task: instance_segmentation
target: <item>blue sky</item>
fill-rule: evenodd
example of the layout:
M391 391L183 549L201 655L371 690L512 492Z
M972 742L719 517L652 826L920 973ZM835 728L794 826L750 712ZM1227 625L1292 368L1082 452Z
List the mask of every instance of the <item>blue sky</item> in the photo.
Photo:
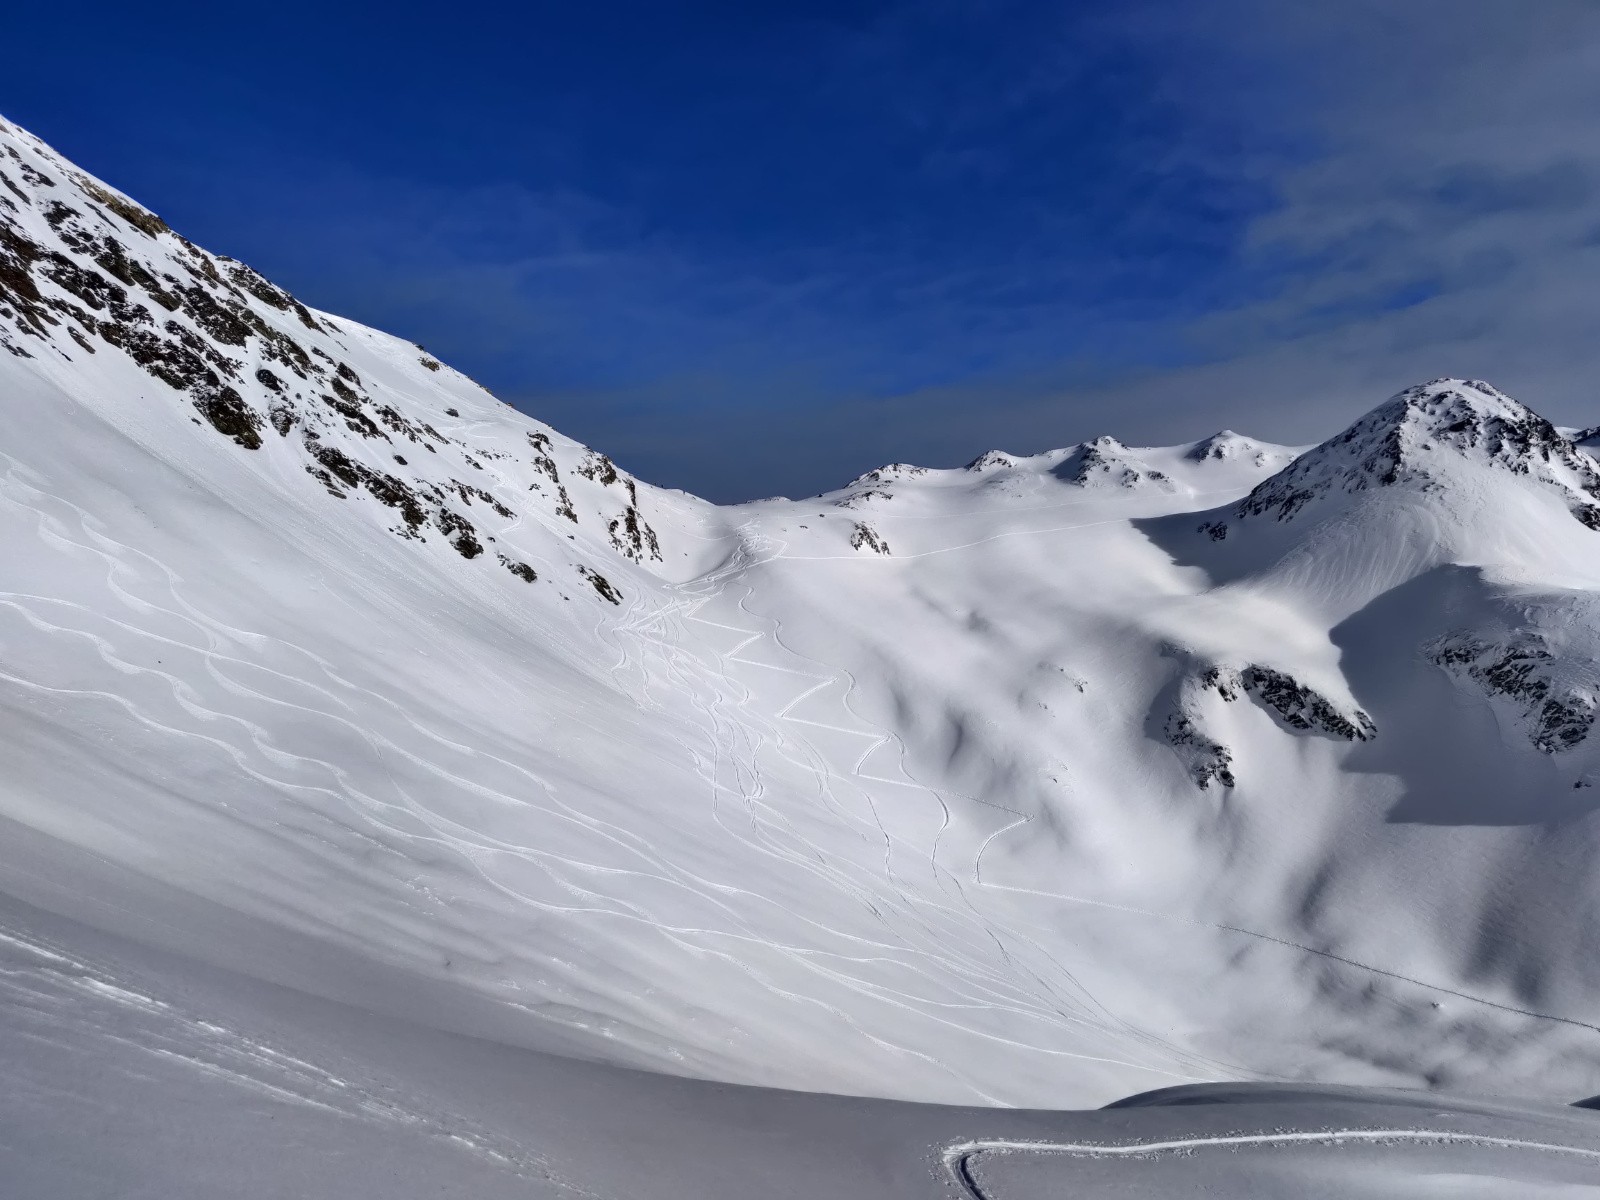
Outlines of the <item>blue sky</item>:
M248 261L308 301L418 340L523 409L605 449L644 477L723 499L822 490L891 458L952 466L995 444L1023 453L1108 432L1131 441L1178 441L1228 425L1282 440L1316 440L1404 384L1441 373L1487 375L1559 420L1596 422L1600 297L1600 7L1585 0L1399 0L1331 6L1282 0L1138 0L1132 3L640 3L603 4L32 6L7 18L14 54L0 83L0 110L161 213L199 243Z

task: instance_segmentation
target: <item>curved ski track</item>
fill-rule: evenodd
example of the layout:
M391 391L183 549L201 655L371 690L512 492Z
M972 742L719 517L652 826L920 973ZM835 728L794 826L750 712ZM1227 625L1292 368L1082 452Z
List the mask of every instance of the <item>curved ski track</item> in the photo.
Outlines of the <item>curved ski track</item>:
M1033 820L1033 816L978 797L948 793L952 797L1005 813L1013 819L990 832L966 861L953 871L940 856L951 815L944 796L912 778L905 766L906 747L896 736L861 719L849 702L857 682L849 672L800 655L784 643L779 621L752 612L746 602L755 591L742 577L766 562L785 557L787 547L757 530L753 521L741 528L739 545L723 566L701 578L669 589L679 594L659 608L637 600L616 632L638 638L641 651L659 654L676 688L691 696L714 733L708 750L692 750L719 814L723 798L739 803L744 827L722 826L732 835L780 861L797 863L796 848L804 847L805 868L870 907L885 929L977 990L971 1002L1042 1018L1058 1029L1073 1025L1158 1056L1135 1062L1035 1045L1036 1051L1113 1062L1193 1078L1220 1069L1234 1076L1275 1077L1195 1053L1121 1020L1087 991L1060 960L1023 933L994 924L973 903L966 886L1046 897L1254 939L1501 1011L1599 1031L1588 1022L1500 1003L1257 930L1063 893L990 883L982 878L982 856L993 841ZM881 843L882 868L863 877L860 863L845 864L803 836L764 800L767 785L758 760L765 752L810 774L817 801L857 838ZM870 785L907 790L907 800L938 805L941 826L930 846L909 841L885 821ZM737 681L735 667L790 675L799 690L769 718L755 710L753 693ZM840 772L794 725L860 739L863 748L848 772ZM708 664L691 651L684 626L688 623L741 638ZM795 710L815 697L830 698L840 712L836 721L795 716ZM895 775L868 773L867 762L885 746L895 747ZM755 648L777 649L785 666L753 656ZM618 672L637 666L627 648L619 648ZM892 1000L915 1005L918 999L901 991ZM729 588L743 592L728 613ZM882 879L894 889L892 899L873 882ZM973 1034L993 1036L980 1029L954 1022ZM872 992L859 978L846 984ZM650 673L640 667L641 690ZM858 561L893 561L858 555Z
M668 591L677 593L660 607L638 599L615 631L635 643L619 645L616 671L638 681L642 703L661 708L647 693L652 675L672 680L672 696L692 696L707 731L701 746L687 746L707 784L719 825L732 837L779 866L802 870L869 911L883 938L874 942L876 958L841 957L832 951L791 947L805 967L841 985L974 1035L1025 1046L1032 1052L1115 1063L1175 1078L1195 1078L1220 1069L1236 1073L1240 1068L1195 1054L1120 1020L1083 987L1067 967L1034 940L989 921L966 892L967 881L944 864L940 850L951 818L944 798L908 775L900 739L861 720L848 701L857 681L847 671L824 666L789 649L777 620L751 612L745 573L781 555L781 546L746 524L738 546L722 568ZM824 816L833 838L822 846L766 801L769 774L796 774L813 800L806 817ZM1053 1036L1022 1041L959 1018L961 1011L998 1009L1042 1024ZM792 676L795 691L769 714L758 707L738 668ZM898 829L892 813L903 803L929 805L938 812L938 831L929 841L909 839ZM917 993L888 987L848 968L888 961L929 985ZM809 728L860 740L861 750L843 771L805 735ZM689 647L707 640L687 636L688 623L738 640L708 661ZM832 721L799 716L795 710L816 696L835 703L840 715ZM870 773L866 765L881 748L896 747L895 774ZM962 990L953 1003L929 994L956 981ZM861 935L820 926L829 938L858 942ZM904 789L904 800L875 796L872 787ZM1120 1044L1128 1059L1101 1053L1107 1043ZM1064 1046L1087 1036L1093 1040L1078 1050ZM995 1099L963 1080L982 1099Z
M238 770L279 793L299 797L309 813L294 833L327 854L352 838L389 857L423 843L449 851L511 902L567 917L643 924L694 954L715 956L784 1000L820 1007L863 1038L948 1073L985 1103L997 1099L932 1056L866 1029L839 1005L784 985L729 943L761 948L831 985L979 1037L1040 1053L1119 1064L1179 1081L1249 1071L1184 1050L1115 1016L1080 984L1066 965L1025 933L994 923L975 904L968 887L1016 891L981 879L982 848L1032 817L974 797L959 797L1015 818L952 868L947 802L906 771L904 744L861 719L850 704L855 678L792 652L777 621L750 611L744 574L785 549L747 524L739 546L723 567L689 583L667 586L665 603L636 594L622 621L597 626L619 652L616 674L633 678L640 706L666 712L668 705L650 695L650 680L660 676L695 707L684 744L706 784L718 828L777 870L802 873L846 900L859 916L843 929L792 910L742 882L706 878L657 850L646 837L561 800L557 786L518 762L428 728L399 700L354 683L315 651L220 621L183 599L181 577L150 555L107 537L90 513L28 481L33 474L8 457L0 493L35 523L40 538L63 553L100 559L108 592L132 614L129 621L50 596L0 592L0 608L55 636L85 639L119 675L159 679L164 694L140 698L49 685L3 670L0 678L35 696L117 705L145 727L228 756ZM583 856L497 839L432 807L397 781L387 762L399 762L491 803L527 806L580 837ZM363 745L384 793L365 788L344 765L290 751L261 724L221 703L229 698L323 721ZM637 1038L655 1054L676 1052L630 1021L626 1005L587 988L569 1002L500 993L500 998L543 1020ZM713 919L686 924L594 880L630 874L675 890ZM294 927L348 942L351 932L329 921L313 901L282 888L254 899L274 909ZM446 965L473 952L458 941L444 949L402 911L383 930L418 955ZM118 645L130 636L169 654L192 654L215 689L202 698L183 678ZM791 676L796 691L770 716L759 709L739 670ZM767 799L766 759L815 801L790 819ZM932 838L907 837L886 788L938 815ZM842 771L806 735L812 730L860 742L851 767ZM561 901L500 877L502 859L537 869ZM282 823L241 805L226 813L265 841L282 836ZM708 661L691 649L688 624L740 640ZM1210 925L1381 974L1394 973L1250 930ZM425 885L400 878L399 907L443 909ZM1026 1036L976 1024L968 1015L999 1010L1034 1030ZM291 674L255 660L250 651L269 644L305 666ZM781 910L785 927L807 936L778 938L756 916ZM896 750L893 773L868 773L869 762L889 745ZM833 703L837 717L823 721L795 712L809 703ZM502 943L482 951L485 962L521 953ZM492 787L468 760L501 773L508 782ZM1207 924L1174 914L1126 910L1181 924ZM1046 892L1061 900L1113 908L1125 906ZM396 725L387 735L367 715L376 710ZM1526 1014L1593 1028L1569 1018Z
M437 1140L522 1179L552 1185L571 1195L598 1198L597 1194L559 1175L545 1157L459 1114L439 1110L434 1102L372 1075L355 1063L338 1063L331 1070L170 1001L156 998L106 967L69 954L33 934L0 925L0 996L16 1024L14 1035L50 1045L62 1054L93 1055L97 1040L107 1040L150 1057L153 1070L163 1065L194 1073L278 1103L312 1108L342 1119L403 1128L411 1135ZM70 1092L76 1085L69 1079L54 1082L30 1081L33 1087L59 1086ZM84 1067L89 1076L103 1067Z
M1139 1158L1171 1153L1188 1153L1209 1148L1230 1149L1293 1145L1380 1145L1400 1143L1457 1145L1563 1154L1600 1161L1600 1151L1560 1144L1448 1131L1407 1128L1397 1129L1357 1129L1314 1131L1284 1131L1111 1144L1005 1140L997 1139L965 1141L948 1146L941 1156L946 1173L967 1200L991 1200L973 1176L970 1164L982 1153L1022 1152L1091 1158Z

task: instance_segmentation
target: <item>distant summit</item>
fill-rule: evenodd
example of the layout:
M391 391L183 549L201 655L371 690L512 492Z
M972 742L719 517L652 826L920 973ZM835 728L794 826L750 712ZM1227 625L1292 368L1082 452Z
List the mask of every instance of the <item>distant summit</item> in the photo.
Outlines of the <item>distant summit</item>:
M1526 477L1563 492L1575 517L1592 528L1600 528L1600 469L1546 419L1483 381L1443 378L1407 388L1254 489L1234 510L1239 518L1267 515L1287 521L1315 501L1333 494L1404 485L1430 489L1446 488L1463 464Z
M1280 448L1271 447L1230 430L1223 430L1194 444L1187 453L1187 457L1198 462L1236 460L1269 455Z

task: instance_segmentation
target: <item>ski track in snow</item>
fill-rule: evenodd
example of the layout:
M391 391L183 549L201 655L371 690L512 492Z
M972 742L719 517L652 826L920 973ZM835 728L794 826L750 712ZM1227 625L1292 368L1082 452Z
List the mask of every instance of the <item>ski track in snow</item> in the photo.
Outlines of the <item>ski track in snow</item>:
M1600 1025L1568 1017L1505 1004L1282 937L1231 924L1207 922L1177 914L1081 897L1073 894L992 884L982 879L982 856L992 842L1032 821L1034 817L978 797L962 795L969 802L1005 811L1016 818L1013 822L990 833L979 849L973 864L973 881L982 887L1034 895L1133 914L1219 932L1236 934L1321 958L1379 976L1411 984L1492 1009L1600 1033ZM897 559L913 559L978 547L1005 537L1043 535L1127 523L1125 516L1107 520L1052 527L1006 530L969 542L925 551L892 555L796 556L782 553L772 556L807 561L893 562ZM1000 511L1034 512L1088 504L1092 501L1072 501ZM1224 495L1237 496L1237 489L1193 492L1194 499ZM881 782L923 786L908 780L877 779ZM892 519L915 519L919 514L895 514ZM886 732L873 748L895 739ZM905 747L901 746L902 765Z
M59 499L35 491L20 502L33 509L52 541L64 549L93 553L105 563L107 586L122 602L137 611L179 618L203 635L204 647L162 637L163 644L204 654L209 673L232 693L275 704L287 703L231 680L220 668L230 664L258 671L259 665L224 652L225 638L255 637L244 631L218 624L181 600L181 580L164 565L96 533L89 515ZM733 928L700 928L669 924L640 906L617 899L614 889L604 897L590 893L592 914L638 920L702 953L708 950L703 939L744 941L771 949L849 989L864 992L890 1004L913 1008L920 1003L914 995L883 987L827 964L824 959L850 959L836 950L784 945L756 931L720 893L759 899L751 892L697 877L646 851L637 837L604 822L583 817L562 805L548 814L578 821L589 833L649 856L652 878L693 890L722 911ZM672 656L673 677L686 685L712 723L714 760L701 759L702 768L713 781L712 802L717 805L723 792L736 793L749 808L751 829L763 842L746 842L759 852L819 873L875 912L887 929L895 925L873 902L873 876L854 882L821 851L812 847L813 862L801 862L792 847L805 844L791 829L767 838L756 813L763 786L755 763L766 742L758 743L746 756L749 765L722 756L722 747L750 727L740 720L728 721L721 715L733 701L713 682L711 700L681 672L678 656ZM581 870L607 870L588 863L496 841L441 817L402 792L403 804L388 803L358 787L352 777L334 763L297 756L288 756L325 770L336 785L321 789L331 801L355 804L362 817L380 830L406 842L431 842L456 850L477 866L477 855L485 851L514 854L547 868L552 862ZM110 643L91 632L48 620L39 614L36 606L65 604L50 598L9 594L2 601L20 612L29 623L49 633L89 638L106 662L121 673L148 673L163 679L189 714L206 722L239 720L195 703L187 684L172 673L136 665L118 657ZM22 688L97 698L123 708L140 723L173 737L201 739L232 757L239 769L271 788L304 792L306 783L265 774L232 741L161 723L127 698L115 693L53 690L5 672L5 678ZM291 679L326 695L334 710L299 708L320 719L345 723L368 743L377 762L394 753L437 771L435 763L386 739L377 738L351 719L358 706L298 674ZM992 970L967 974L966 981L976 988L961 1004L1036 1009L1001 973ZM757 978L773 992L793 1001L821 1005L866 1039L935 1064L933 1057L893 1046L863 1028L842 1008L776 985L735 954L713 949L714 953ZM166 582L170 608L123 587L117 577L123 573L140 578L123 557L131 553L155 566ZM901 940L867 941L860 936L818 925L821 942L857 941L866 950L895 958L904 953ZM894 914L895 920L920 924L928 942L937 946L941 932L928 927L915 899L901 892L902 910ZM819 754L809 766L819 773L819 789L838 812L831 768ZM876 814L870 794L861 797L873 814L873 829L884 844L885 868L892 881L893 843ZM420 816L436 835L431 838L387 822L389 812ZM416 733L436 742L440 740L387 698L362 691L362 701L376 700L396 710ZM270 735L257 724L245 722L249 743L282 759L285 753L271 747ZM887 737L857 728L832 727L839 731L864 737L869 743L857 763L858 768ZM297 647L291 648L310 660L332 684L352 689L324 660ZM507 887L484 872L483 878L518 904L553 907ZM942 980L914 960L903 964L936 987ZM77 537L62 518L47 515L52 502L68 507ZM743 569L738 558L726 571L711 579L718 586ZM113 620L121 630L142 637L156 636L137 626ZM721 782L723 761L732 762L736 787ZM688 602L695 613L722 590ZM917 788L911 781L867 776L877 782ZM1055 1013L1046 1018L1082 1022L1084 1016ZM990 1103L995 1100L963 1079L962 1084ZM727 659L762 634L755 630ZM580 910L570 906L552 906L568 915ZM247 814L236 812L234 818L255 824ZM464 778L445 776L453 782L472 787ZM948 1017L934 1015L934 1019L959 1025ZM1102 1058L1059 1051L1073 1057ZM1190 1074L1173 1074L1173 1078L1190 1079ZM776 815L773 809L762 807L768 817ZM830 676L814 686L827 686ZM722 679L730 681L725 665Z
M1027 1153L1096 1158L1143 1158L1208 1149L1246 1149L1300 1145L1444 1145L1558 1154L1582 1158L1600 1163L1600 1151L1554 1143L1448 1131L1409 1128L1389 1129L1356 1128L1226 1135L1112 1144L986 1139L959 1142L947 1147L941 1156L948 1177L968 1200L993 1200L972 1175L973 1160L985 1153Z
M287 756L325 769L338 785L321 789L331 801L355 805L360 818L406 843L431 843L460 852L488 883L517 903L572 914L582 912L645 922L670 937L720 931L678 928L615 896L590 894L591 906L552 905L504 886L485 871L477 856L485 852L510 854L548 869L558 863L579 872L629 873L492 839L434 813L396 787L403 803L387 802L364 791L336 764L300 756ZM204 633L205 648L164 638L162 643L205 654L209 670L234 693L274 704L286 703L217 675L216 664L225 662L261 671L259 664L224 654L215 624L182 602L175 575L156 564L168 581L171 599L181 611L169 609L120 587L116 576L128 567L116 552L129 549L94 534L89 516L74 508L81 538L72 538L64 526L43 513L44 503L57 499L36 493L29 498L41 521L52 524L52 538L64 547L98 555L106 563L108 587L130 608L184 618ZM368 743L379 763L389 754L404 758L452 783L505 803L532 804L526 796L510 797L491 792L467 779L447 773L432 760L387 738L377 737L351 718L360 708L338 695L334 687L356 692L364 703L375 701L405 721L409 729L427 741L465 754L473 750L443 738L419 724L393 699L354 687L337 675L324 660L297 647L289 647L307 657L335 687L318 686L303 675L282 676L324 694L335 711L304 708L309 715L345 724ZM712 883L680 870L653 853L638 836L560 804L548 783L529 775L554 806L542 808L548 816L580 826L586 834L647 861L651 878L699 891L701 897L721 904ZM113 693L47 688L5 672L4 677L24 689L98 698L123 707L139 722L176 737L199 738L233 756L240 769L272 788L304 792L307 784L262 773L258 765L244 760L232 742L157 723L124 697ZM46 598L10 596L4 602L21 610L32 625L62 634L89 637L108 663L119 670L158 674L176 691L186 686L172 675L129 664L116 658L103 638L43 619L21 602L63 603ZM420 816L434 832L432 837L385 822L385 813ZM225 714L189 704L190 714L204 720L233 720ZM270 750L264 730L250 725L249 736L259 749ZM529 773L483 750L475 753L525 774ZM137 626L117 623L135 636L153 636ZM245 813L234 812L235 819L251 822ZM320 927L309 912L298 914ZM228 628L225 632L238 637L244 632Z
M70 1053L85 1053L99 1040L113 1042L180 1069L194 1072L272 1102L314 1109L334 1117L393 1127L452 1146L515 1176L555 1186L574 1196L597 1195L558 1176L541 1156L457 1114L439 1111L431 1101L406 1093L350 1064L329 1069L275 1048L267 1042L143 992L104 967L67 954L37 936L0 925L0 993L12 1018L4 1035L46 1043Z
M736 688L734 665L796 676L807 683L776 712L777 721L860 738L865 746L844 780L825 756L800 739L762 731L736 768L733 785L719 779L720 757L708 767L703 755L695 755L711 783L713 803L723 794L735 795L747 806L751 831L760 831L756 810L764 789L757 760L764 749L817 773L818 798L845 823L883 842L883 877L894 886L910 913L958 914L964 929L978 924L1013 970L1019 964L1007 949L1022 941L1043 954L1077 994L1070 1017L1057 1008L1056 1016L1170 1056L1174 1077L1201 1078L1192 1071L1207 1066L1259 1078L1278 1078L1197 1054L1122 1022L1082 987L1066 967L1024 936L992 926L966 896L961 878L939 862L939 846L951 817L944 797L912 778L905 767L906 747L894 734L871 726L856 714L849 700L857 682L847 670L830 668L795 653L783 641L780 623L751 612L745 602L755 591L746 583L735 610L752 624L731 624L701 615L747 572L777 559L831 557L789 555L785 545L758 531L753 520L742 527L739 548L721 569L680 588L691 596L654 609L640 601L616 631L649 638L667 660L674 680L698 697L700 693L681 669L686 661L705 671L682 632L670 642L665 631L689 621L744 637L728 650L718 652L716 704L730 703L720 685ZM969 879L978 888L1034 895L1080 905L1102 908L1178 925L1245 937L1496 1010L1600 1033L1600 1025L1505 1004L1262 931L1067 893L994 884L982 878L982 856L993 842L1034 820L1033 816L975 796L949 794L964 801L1006 813L1014 819L989 833L972 856ZM943 816L938 836L926 851L928 875L940 890L938 899L908 892L893 868L897 838L885 827L869 787L857 788L872 822L838 803L838 788L852 783L909 789L938 804ZM968 543L898 556L836 556L844 561L885 562L971 548L1007 536L1040 535L1121 523L1120 519L1054 527L1006 531ZM747 688L733 720L724 720L702 706L713 727L738 736L774 724L755 711ZM843 724L800 717L793 710L824 694L837 703ZM743 654L765 640L805 667L778 666ZM884 746L895 747L898 777L867 773L865 765ZM1004 985L1008 978L944 959L943 967L966 978ZM783 846L808 845L786 821L782 833L767 842L768 851L781 854ZM1032 976L1050 1003L1060 1004L1062 997L1046 980ZM830 881L846 890L860 890L840 876ZM940 946L939 934L924 922L921 928ZM632 664L626 650L617 665L619 672ZM720 754L728 743L720 736L713 742ZM818 862L827 862L824 853L812 847ZM1030 1011L1041 1012L1029 996Z
M917 971L931 983L959 979L974 990L967 1003L1020 1011L1062 1030L1089 1031L1139 1052L1144 1061L1126 1061L1043 1043L1029 1047L1039 1052L1137 1066L1179 1079L1201 1078L1205 1068L1239 1071L1239 1067L1210 1060L1127 1024L1109 1011L1056 959L1030 939L990 923L966 894L961 878L939 862L939 845L951 817L944 797L913 779L904 769L905 748L898 738L861 720L848 701L857 684L848 671L829 668L795 653L783 641L780 623L753 614L745 602L753 592L740 576L783 555L783 546L745 524L738 549L720 570L678 588L683 596L659 608L640 602L616 630L636 637L664 658L676 694L692 694L713 731L710 755L693 750L719 812L722 797L734 796L745 809L746 831L722 823L734 837L761 836L760 852L820 874L830 884L868 906L897 942L940 965L938 971ZM811 775L819 803L859 840L881 844L881 873L856 883L829 855L761 802L765 787L759 759L766 751ZM909 844L886 827L870 784L904 789L938 806L942 820L931 845ZM769 718L755 708L752 693L737 682L735 665L797 677L799 690ZM861 739L863 748L846 775L792 726L803 726ZM686 648L692 641L680 630L688 621L741 638L708 665ZM842 711L838 723L796 716L795 708L826 692ZM704 612L725 599L731 585L743 590L734 608L742 623L711 619ZM895 746L898 776L867 773L867 761L888 744ZM783 666L748 656L746 652L764 641L797 666ZM872 988L871 995L926 1011L926 998ZM908 870L935 886L937 894L915 891ZM635 664L625 647L615 669L622 672ZM782 823L777 833L763 837L763 818ZM887 881L898 904L890 905L878 880ZM864 981L833 976L847 987L863 988ZM913 862L897 871L896 849ZM1020 960L1038 956L1045 960L1037 969ZM841 800L841 791L855 795L856 806ZM1018 969L1032 988L1017 987ZM795 856L796 845L808 849L804 861ZM951 959L952 949L966 949L961 959ZM967 1032L995 1036L963 1024ZM749 731L756 741L741 745ZM641 682L653 676L641 669Z
M1586 1022L1502 1004L1263 932L1073 895L995 884L982 879L982 855L993 841L1033 820L1032 816L971 795L956 798L1005 813L1013 819L989 833L958 873L940 860L951 815L945 798L909 776L900 739L860 719L850 703L855 677L796 654L783 642L781 626L750 611L744 574L785 555L787 547L745 525L736 551L719 570L668 590L666 603L635 597L620 623L596 627L619 648L618 674L638 671L640 702L664 708L648 694L652 676L690 697L707 730L701 745L684 744L708 785L713 817L745 850L820 880L872 914L877 937L790 913L791 922L811 934L799 942L779 939L750 919L748 906L770 903L747 888L703 877L654 852L638 835L563 804L550 784L525 769L427 730L393 699L352 685L324 659L302 647L280 644L326 680L318 685L303 671L290 676L229 652L230 644L262 642L259 635L216 620L182 600L182 580L166 565L97 532L89 513L26 483L19 463L8 461L4 498L31 511L48 543L101 558L109 591L134 612L173 620L199 634L199 645L84 609L82 615L118 630L202 655L207 674L229 693L341 724L364 742L379 765L394 755L493 800L531 805L642 862L638 869L621 868L498 840L433 811L388 776L395 800L366 792L336 763L285 753L259 724L201 706L181 677L122 659L105 637L64 622L70 601L11 592L0 594L0 604L43 632L87 638L114 671L159 675L181 707L204 722L235 721L262 757L324 772L328 801L353 806L361 818L343 832L365 838L359 825L401 844L431 843L461 855L489 886L518 904L574 916L639 922L695 953L714 954L785 1001L816 1006L868 1041L956 1075L931 1055L889 1042L830 1000L782 986L730 943L761 947L841 988L978 1036L1009 1040L961 1019L962 1008L1002 1008L1057 1031L1026 1045L1038 1052L1123 1065L1186 1081L1244 1069L1184 1049L1119 1019L1081 985L1067 966L1026 936L986 919L965 888L1021 892L1244 936L1503 1011L1600 1031ZM446 771L433 757L372 732L358 715L375 701L428 744L489 759L528 778L547 803L489 793L481 784ZM876 846L873 868L811 839L765 800L765 757L805 776L845 842ZM717 926L674 924L646 906L560 878L556 872L587 877L635 873L690 893L723 917ZM274 788L306 793L308 782L267 774L231 740L163 724L117 693L77 693L124 707L135 719L172 736L201 739L231 756L241 771ZM880 812L885 787L938 807L939 828L930 844L908 842ZM556 905L498 880L484 856L506 855L536 866L582 902ZM792 675L797 689L769 718L737 678L739 669ZM327 707L299 705L243 684L230 670L270 674L322 694ZM854 763L843 772L806 736L809 729L860 741ZM709 664L689 649L688 623L739 639ZM150 575L135 564L147 564L164 583L164 604L136 590ZM868 762L892 746L895 774L869 773ZM301 925L336 933L307 908L294 914ZM835 706L835 719L798 715L819 703ZM961 1086L986 1103L997 1099L958 1074ZM665 668L653 674L638 658L648 652ZM528 1010L545 1019L573 1020L536 1005ZM902 986L891 986L876 970L887 963ZM6 671L2 677L28 690L40 686ZM1082 524L1007 533L1061 533ZM762 649L775 651L784 666L754 656ZM1127 1059L1104 1054L1107 1044L1123 1046ZM238 811L233 818L270 830ZM426 833L402 818L420 818Z

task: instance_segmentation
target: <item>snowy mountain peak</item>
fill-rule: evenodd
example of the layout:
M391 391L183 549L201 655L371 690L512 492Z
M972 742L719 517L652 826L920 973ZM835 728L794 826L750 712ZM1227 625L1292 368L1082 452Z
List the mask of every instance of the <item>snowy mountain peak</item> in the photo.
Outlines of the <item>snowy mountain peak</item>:
M1194 444L1186 453L1186 457L1197 462L1237 460L1265 454L1267 448L1255 440L1239 434L1230 429L1224 429Z
M929 474L928 468L906 463L890 463L867 472L853 480L849 486L868 486L921 477Z
M916 495L983 493L985 505L996 501L1021 502L1039 498L1040 489L1057 486L1088 490L1101 497L1140 506L1165 503L1158 497L1182 494L1244 493L1252 485L1295 459L1301 448L1265 443L1225 430L1201 442L1171 446L1131 447L1110 435L1030 455L1019 455L992 448L958 469L931 469L897 462L866 472L838 491L825 494L838 506L849 508L872 506Z
M1153 485L1170 490L1174 484L1167 473L1149 464L1138 452L1131 450L1113 437L1103 436L1075 448L1053 469L1058 478L1077 485L1133 488L1142 485Z
M991 449L981 454L965 465L965 471L978 472L999 468L1008 468L1014 466L1017 461L1015 457L1003 451L996 449Z
M1575 517L1592 528L1600 528L1600 470L1547 420L1483 381L1442 378L1405 389L1256 488L1235 509L1239 517L1271 514L1278 520L1292 519L1303 507L1324 496L1408 484L1431 490L1448 488L1463 466L1524 476L1562 491Z

